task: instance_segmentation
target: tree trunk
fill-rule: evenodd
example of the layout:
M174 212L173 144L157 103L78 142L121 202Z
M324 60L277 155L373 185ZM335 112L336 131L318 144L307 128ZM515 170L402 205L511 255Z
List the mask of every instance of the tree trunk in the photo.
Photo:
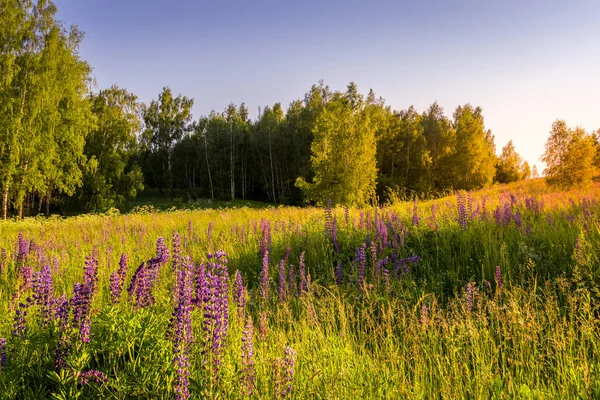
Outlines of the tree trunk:
M3 189L2 202L2 211L3 219L5 220L7 219L8 199L10 183L10 179L8 176L5 184Z
M205 154L205 159L207 167L209 180L209 187L211 195L211 199L214 199L214 191L212 179L211 172L208 155L207 142L206 133L204 134Z

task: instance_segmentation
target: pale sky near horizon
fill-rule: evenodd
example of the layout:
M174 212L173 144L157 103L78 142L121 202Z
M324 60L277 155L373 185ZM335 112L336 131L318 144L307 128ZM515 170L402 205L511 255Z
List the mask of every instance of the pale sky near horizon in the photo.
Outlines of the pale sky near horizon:
M532 164L538 165L552 122L563 118L569 126L581 126L589 132L600 127L600 1L475 1L356 1L350 0L260 1L55 0L59 18L68 25L75 24L86 33L79 52L93 67L98 90L116 84L134 93L145 103L156 97L164 85L195 100L194 118L207 114L213 109L221 111L231 102L245 102L254 116L258 108L280 102L284 106L301 97L322 78L332 89L344 90L349 81L355 81L360 91L366 94L370 87L394 109L405 109L413 104L420 113L436 100L450 117L457 105L469 103L483 107L486 127L494 132L498 153L511 138L519 153Z

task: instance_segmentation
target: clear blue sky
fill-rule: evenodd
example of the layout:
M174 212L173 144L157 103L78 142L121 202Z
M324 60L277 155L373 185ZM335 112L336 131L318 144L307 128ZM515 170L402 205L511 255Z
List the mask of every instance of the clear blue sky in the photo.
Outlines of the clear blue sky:
M231 102L238 104L245 101L254 116L258 107L280 102L285 106L291 101L300 98L320 79L334 89L344 89L349 81L355 81L363 94L371 88L396 110L413 105L421 112L436 99L450 116L456 106L468 102L483 107L487 127L495 133L498 150L512 138L518 151L531 163L538 163L552 122L559 117L571 125L579 125L589 131L600 128L600 1L492 1L488 0L434 1L358 1L348 0L264 1L55 0L59 10L58 17L67 24L76 24L86 33L80 53L93 67L99 90L115 83L137 94L142 101L154 99L164 85L195 99L194 114L198 117L214 109L221 111Z

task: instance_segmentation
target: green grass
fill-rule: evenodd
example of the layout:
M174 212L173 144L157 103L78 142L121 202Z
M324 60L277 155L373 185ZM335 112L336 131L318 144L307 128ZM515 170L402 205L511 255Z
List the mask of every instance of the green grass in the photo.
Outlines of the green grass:
M422 259L388 284L371 269L370 248L368 252L365 288L359 288L355 251L368 237L375 239L375 227L368 231L360 225L360 212L375 215L374 210L350 209L347 223L343 207L332 210L337 222L339 255L325 232L324 210L313 208L238 206L226 209L183 210L162 212L147 208L127 215L85 216L0 223L0 248L5 248L8 256L0 278L0 309L5 316L0 325L0 337L7 338L7 365L0 375L0 398L173 398L177 377L168 325L174 308L171 292L176 280L170 262L161 269L153 306L143 309L136 308L125 293L118 304L110 304L109 275L116 270L122 252L129 256L127 286L137 265L155 256L157 238L164 237L170 246L173 231L182 235L182 252L198 263L206 261L206 253L221 249L227 252L231 286L235 269L240 270L249 293L246 311L253 319L257 398L274 399L274 362L283 357L285 345L298 353L290 398L377 399L589 399L600 398L600 305L598 185L587 191L554 192L537 182L499 187L472 194L474 213L485 197L488 219L475 218L463 229L458 223L456 196L418 203L419 226L412 226L413 202L399 202L376 212L398 232L398 258L417 255ZM70 331L73 345L68 360L70 366L55 374L53 366L59 333L55 323L41 328L38 309L31 306L24 337L12 335L15 304L29 296L23 291L15 302L12 297L23 282L14 258L18 232L44 249L28 257L27 264L36 272L44 262L58 270L53 272L55 295L73 295L73 284L82 281L85 258L95 250L99 261L98 290L92 302L91 343L80 343L77 331ZM229 327L220 371L216 374L206 367L202 341L203 311L196 309L191 313L195 343L191 346L190 390L193 398L241 398L241 353L243 324L230 292ZM288 288L286 301L277 299L278 263L290 247L289 263L297 273L300 254L304 251L311 289L301 294ZM272 236L270 258L271 298L264 299L259 296L261 222L270 221ZM500 203L509 205L513 194L512 213L521 212L522 225L497 223L492 213ZM77 383L78 372L97 369L109 376L106 385ZM542 213L527 209L524 198L533 196L543 207ZM343 284L336 285L334 267L342 263ZM267 317L266 337L259 336L261 314ZM379 251L378 258L392 257L393 246ZM502 288L495 279L496 265L502 267ZM472 309L468 308L467 285L473 288Z

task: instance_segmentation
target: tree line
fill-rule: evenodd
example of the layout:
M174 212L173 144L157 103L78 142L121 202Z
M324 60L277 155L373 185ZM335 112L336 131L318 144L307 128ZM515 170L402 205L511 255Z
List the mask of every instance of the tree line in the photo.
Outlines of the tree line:
M49 0L0 0L0 6L0 181L3 217L33 215L75 204L87 211L103 211L113 207L121 207L145 188L155 189L166 196L184 193L191 198L250 199L286 204L324 203L330 200L337 204L360 205L384 201L392 194L434 196L452 189L473 190L496 182L506 183L538 176L536 166L531 167L517 154L511 140L497 157L493 133L485 127L482 108L467 104L457 107L450 118L436 102L421 114L412 107L396 112L371 90L365 97L352 82L344 91L333 91L322 82L313 85L303 98L290 103L285 110L280 103L260 109L256 118L252 119L245 104L230 104L225 110L193 119L193 98L175 94L166 86L150 104L144 104L132 93L117 86L95 92L89 64L77 52L83 36L76 26L67 29L56 18L56 6ZM598 135L570 129L557 121L552 129L561 131L565 137L556 141L571 149L570 157L545 155L548 177L554 176L567 159L573 164L565 170L572 174L583 153L592 164L587 174L594 176L598 162ZM587 177L566 184L580 184L590 181ZM574 140L577 145L564 145Z

